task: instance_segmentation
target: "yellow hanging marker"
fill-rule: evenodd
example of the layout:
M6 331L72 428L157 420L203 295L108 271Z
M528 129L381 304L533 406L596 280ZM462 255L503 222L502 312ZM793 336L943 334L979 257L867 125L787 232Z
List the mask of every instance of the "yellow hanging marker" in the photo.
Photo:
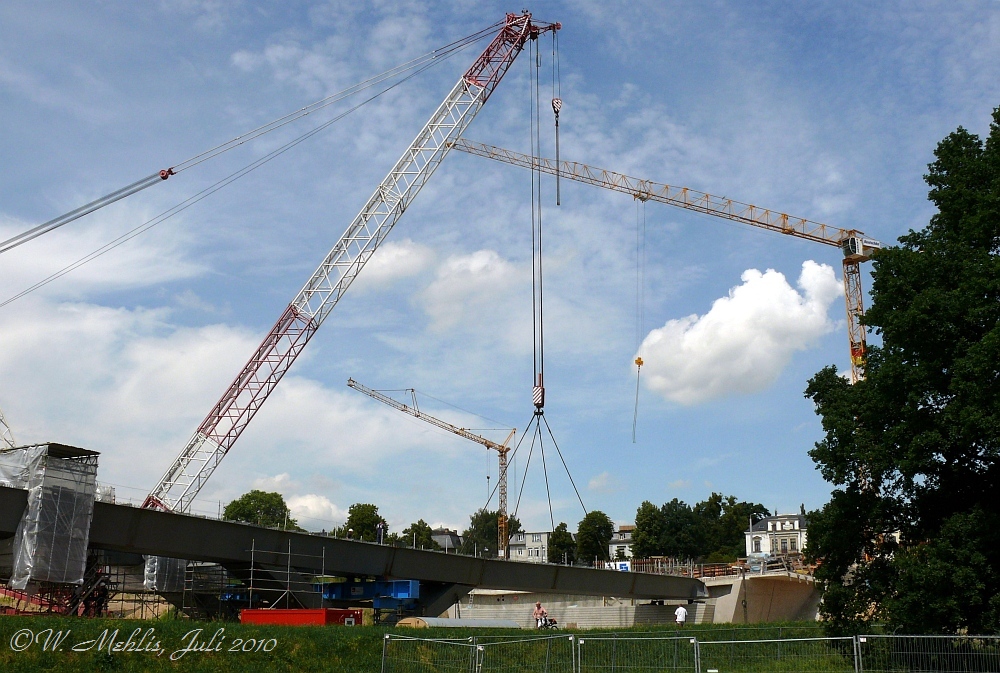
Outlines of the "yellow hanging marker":
M637 366L637 380L636 387L635 404L633 422L633 430L632 435L633 443L636 443L636 432L639 391L639 376L641 368L644 363L641 357L637 357L634 362Z

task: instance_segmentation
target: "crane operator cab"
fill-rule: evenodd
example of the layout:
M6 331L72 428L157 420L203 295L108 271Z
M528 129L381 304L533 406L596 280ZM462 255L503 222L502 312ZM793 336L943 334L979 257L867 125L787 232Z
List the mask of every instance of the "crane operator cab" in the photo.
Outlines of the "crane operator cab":
M842 240L841 244L846 260L853 262L859 262L868 261L874 252L882 248L881 242L875 239L868 238L858 235L852 235Z

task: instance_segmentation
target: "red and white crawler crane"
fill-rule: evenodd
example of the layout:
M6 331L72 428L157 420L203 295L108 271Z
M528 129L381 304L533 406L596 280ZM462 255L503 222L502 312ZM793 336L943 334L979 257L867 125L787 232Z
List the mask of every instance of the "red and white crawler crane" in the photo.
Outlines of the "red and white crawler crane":
M147 497L142 507L180 512L190 511L192 502L238 438L364 266L496 88L528 40L561 28L561 24L534 23L530 13L507 14L499 33L465 73L443 101L297 295L293 299L256 350Z

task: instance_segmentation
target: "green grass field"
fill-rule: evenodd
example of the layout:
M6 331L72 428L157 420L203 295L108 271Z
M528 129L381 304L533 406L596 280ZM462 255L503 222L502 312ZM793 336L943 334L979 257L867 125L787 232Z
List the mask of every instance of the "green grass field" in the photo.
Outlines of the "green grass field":
M5 673L45 671L151 671L233 672L326 671L360 673L379 673L384 634L401 633L423 638L463 638L473 636L532 636L534 632L519 630L420 629L412 630L372 626L344 627L277 627L167 619L155 621L88 619L49 617L7 617L0 617L0 670ZM808 637L821 635L815 624L786 624L761 626L703 625L678 630L674 627L638 627L634 629L616 629L613 633L632 634L692 635L704 640ZM580 634L595 637L612 631L588 630Z

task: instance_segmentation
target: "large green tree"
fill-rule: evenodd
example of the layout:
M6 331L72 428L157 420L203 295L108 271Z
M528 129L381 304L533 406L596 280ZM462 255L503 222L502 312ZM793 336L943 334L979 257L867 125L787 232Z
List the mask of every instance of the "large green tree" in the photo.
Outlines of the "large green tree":
M549 563L559 563L574 564L576 557L576 543L565 522L561 522L556 527L549 539L547 551L548 559Z
M223 518L227 520L244 522L264 526L282 528L290 530L302 530L295 519L291 517L290 512L281 494L274 492L266 492L254 489L227 504L223 513Z
M756 522L769 514L764 505L739 501L735 497L712 493L708 499L690 506L676 498L658 507L645 500L637 510L633 535L633 556L641 558L660 556L716 562L730 562L745 553L745 532L752 521Z
M806 391L822 420L825 436L810 453L825 478L836 486L829 503L810 521L808 553L823 560L816 574L824 589L823 612L834 627L845 632L871 620L882 620L905 632L1000 631L1000 322L1000 113L997 109L986 142L961 127L940 142L926 178L936 212L924 229L900 237L899 245L882 250L873 259L872 305L863 320L868 329L881 337L882 344L869 347L865 379L852 386L831 366L813 376Z
M412 546L417 549L441 550L442 548L432 537L433 532L430 526L422 519L420 519L403 530L399 541L405 546Z
M609 560L609 544L614 533L614 523L605 513L598 510L593 510L585 515L578 525L577 536L577 558L590 563L595 559L599 562Z
M462 546L459 553L469 555L477 554L492 557L497 557L498 537L498 511L492 510L480 509L470 516L470 527L464 531L462 538ZM512 536L521 530L521 525L516 517L508 516L508 536Z
M348 519L340 531L341 536L350 535L352 539L373 542L377 540L377 526L381 522L385 528L386 535L388 535L388 526L385 520L379 513L376 505L368 503L355 503L350 506L348 512Z

